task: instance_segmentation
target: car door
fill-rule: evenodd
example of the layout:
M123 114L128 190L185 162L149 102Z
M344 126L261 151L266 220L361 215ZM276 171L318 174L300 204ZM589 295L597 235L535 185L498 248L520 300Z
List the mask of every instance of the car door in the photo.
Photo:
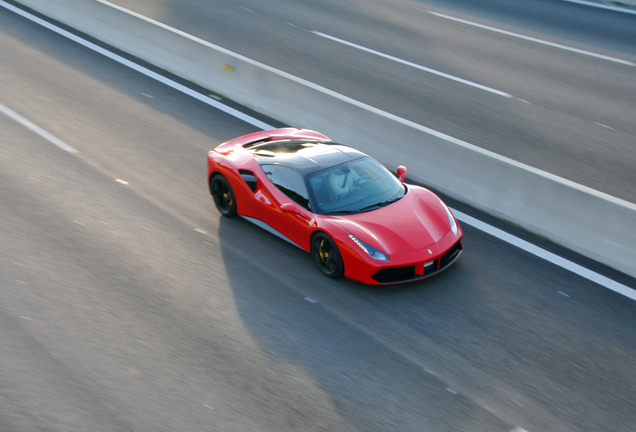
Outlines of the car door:
M309 196L302 176L294 169L280 165L261 165L263 170L271 185L268 191L275 205L268 205L263 202L260 212L264 215L263 221L287 238L307 251L309 247L309 228L314 216L310 209Z

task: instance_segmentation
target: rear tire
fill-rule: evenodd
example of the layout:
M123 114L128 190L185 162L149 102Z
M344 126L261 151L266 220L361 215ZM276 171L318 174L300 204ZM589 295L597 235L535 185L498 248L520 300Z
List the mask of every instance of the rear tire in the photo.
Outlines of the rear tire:
M318 233L312 238L311 247L311 252L320 271L325 275L332 278L338 278L344 273L344 264L336 244L331 237L324 233Z
M216 173L210 178L210 190L217 208L222 215L228 217L234 217L237 213L237 204L235 195L227 179L221 174Z

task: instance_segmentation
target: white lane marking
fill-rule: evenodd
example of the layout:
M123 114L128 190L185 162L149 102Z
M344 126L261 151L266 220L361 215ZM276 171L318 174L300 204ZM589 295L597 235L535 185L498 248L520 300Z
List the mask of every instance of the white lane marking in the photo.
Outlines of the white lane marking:
M317 304L317 300L314 299L310 297L305 297L305 300L315 304L316 302Z
M121 179L115 179L115 181L124 185L128 185L130 183L126 181Z
M569 298L571 296L561 291L558 291L558 293L564 296Z
M72 222L81 226L85 226L85 224L79 221L75 221L75 220Z
M16 282L23 284L28 284L26 282L19 280L16 279Z
M576 189L611 201L620 205L636 209L636 205L527 165L426 127L381 110L287 73L260 63L212 44L148 18L102 0L98 1L166 29L235 57L323 93L361 108L428 134L509 164ZM459 220L537 256L571 271L589 280L636 301L636 291L619 283L558 256L458 211L452 210ZM272 126L255 119L237 110L227 107L164 77L73 35L0 0L0 5L55 32L152 78L263 130L272 129ZM252 222L258 224L253 218L246 218ZM284 239L295 245L289 239Z
M32 321L32 319L28 317L24 316L20 316L21 318Z
M271 129L274 127L247 115L237 110L217 102L191 89L137 64L83 39L71 33L28 13L5 2L0 0L0 6L4 7L52 31L113 60L183 93L188 95L204 103L255 126L262 129ZM106 2L100 1L107 5L134 15L141 18L142 16L131 12ZM161 24L161 27L166 28L183 35L183 33ZM60 143L70 149L70 147L60 141ZM69 150L63 148L68 151L75 152L76 150ZM148 22L148 18L142 17ZM190 35L190 39L194 38Z
M602 124L598 122L596 122L594 123L602 127L612 130L614 130L613 128L606 125Z
M361 102L311 82L253 60L169 26L103 0L95 0L105 5L179 35L193 41L295 82L349 104L448 142L502 162L580 191L609 201L622 206L636 209L636 205L533 167L514 160L445 134ZM123 64L173 88L261 129L266 130L274 127L249 116L239 111L213 101L156 73L150 71L111 53L72 34L56 27L0 0L1 5L84 46Z
M249 12L254 13L254 11L246 7L241 6L241 8Z
M150 98L154 98L154 97L145 93L142 93L143 96Z
M298 26L294 24L289 22L285 21L285 23L291 26L296 27Z
M445 391L447 391L455 395L459 394L458 393L458 391L449 387L445 389L447 390Z
M571 47L531 37L480 24L443 14L431 11L425 11L438 17L454 21L468 25L491 31L510 36L544 45L580 54L605 60L630 66L636 66L636 63L629 61L599 54L592 52Z
M485 86L451 75L408 61L389 55L337 38L317 31L312 31L312 33L322 37L363 51L391 60L417 69L457 82L508 98L512 98L513 96L507 93Z
M201 234L205 234L208 233L204 230L199 228L196 228L195 231L201 233Z
M214 410L214 408L205 404L204 405L204 406L212 410Z
M566 259L543 249L531 243L521 239L459 211L451 209L456 218L461 221L497 238L556 265L615 292L636 301L636 290L626 286Z
M55 145L61 149L71 153L75 153L78 151L62 141L41 128L15 112L10 109L4 105L0 103L0 111L17 122L39 135L43 138Z
M509 432L527 432L526 430L520 427L516 427Z
M602 3L598 3L581 0L561 0L568 2L588 6L620 12L630 14L636 15L636 10L631 9L623 7L609 5Z

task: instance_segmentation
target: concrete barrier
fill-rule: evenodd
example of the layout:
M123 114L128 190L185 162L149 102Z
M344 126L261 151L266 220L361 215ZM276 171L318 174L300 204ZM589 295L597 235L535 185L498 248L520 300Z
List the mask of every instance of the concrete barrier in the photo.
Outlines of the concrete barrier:
M137 57L255 110L292 125L315 129L338 141L354 146L392 167L404 164L409 168L409 176L477 208L509 221L632 276L636 277L636 205L609 196L495 154L368 106L308 82L195 38L102 1L72 0L21 0L22 4Z

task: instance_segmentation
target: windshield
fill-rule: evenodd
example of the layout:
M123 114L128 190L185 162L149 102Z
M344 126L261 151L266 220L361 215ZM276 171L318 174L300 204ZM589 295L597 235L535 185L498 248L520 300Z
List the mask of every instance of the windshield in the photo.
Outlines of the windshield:
M363 157L316 173L308 177L310 187L314 200L318 207L318 212L324 214L350 214L373 210L396 201L403 197L405 193L405 186L383 166L371 158Z

